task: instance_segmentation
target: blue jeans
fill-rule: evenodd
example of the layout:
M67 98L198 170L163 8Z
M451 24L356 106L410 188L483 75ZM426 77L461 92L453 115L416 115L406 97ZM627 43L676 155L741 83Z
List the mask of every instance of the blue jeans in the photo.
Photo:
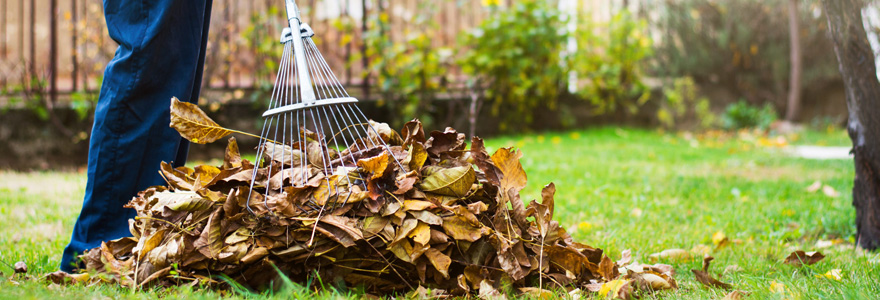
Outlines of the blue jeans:
M150 186L165 184L158 172L160 162L165 161L177 166L185 164L189 145L174 129L170 128L170 98L176 95L181 101L198 102L210 20L212 0L104 0L104 12L109 34L119 45L114 57L106 67L99 97L96 107L88 154L88 179L82 209L74 227L70 243L64 248L60 269L71 273L76 266L76 256L91 248L99 246L104 241L131 235L128 228L128 219L135 217L134 210L122 207L140 191Z

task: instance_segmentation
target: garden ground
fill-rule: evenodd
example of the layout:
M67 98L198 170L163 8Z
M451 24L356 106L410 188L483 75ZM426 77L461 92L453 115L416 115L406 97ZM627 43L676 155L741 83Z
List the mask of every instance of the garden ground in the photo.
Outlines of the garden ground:
M710 270L736 289L750 293L749 299L863 299L880 297L880 256L855 249L854 209L851 204L853 164L851 159L817 160L794 157L784 148L790 145L846 146L849 142L842 129L804 132L798 135L768 138L748 131L733 133L675 134L623 128L602 128L578 131L501 137L487 140L488 147L516 146L524 152L522 162L530 182L524 191L524 200L540 198L540 187L552 181L557 187L555 218L580 242L605 249L608 255L617 260L622 250L631 249L634 260L653 264L649 254L679 247L693 254L691 258L663 259L657 261L675 266L679 290L656 292L655 297L665 299L721 299L728 291L703 288L689 270L701 268L703 252L716 257ZM218 293L179 288L135 292L111 286L51 286L37 278L55 270L80 207L85 179L84 172L0 173L0 273L0 298L117 298L124 297L152 299L158 296L177 298L218 298ZM793 250L820 251L827 257L814 265L798 268L783 264L782 260ZM13 276L12 263L23 260L29 267L28 276ZM293 288L296 297L312 295L327 298L346 297L339 293L312 294L301 288ZM840 270L840 278L830 275L835 268ZM585 293L584 298L596 297L594 293Z

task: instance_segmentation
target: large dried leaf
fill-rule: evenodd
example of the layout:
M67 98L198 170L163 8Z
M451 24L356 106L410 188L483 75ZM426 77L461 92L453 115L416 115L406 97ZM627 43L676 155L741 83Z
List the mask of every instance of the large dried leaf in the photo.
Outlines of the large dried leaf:
M197 105L190 103L179 101L175 96L171 100L171 110L170 127L175 129L186 139L194 143L202 144L211 143L232 133L233 131L222 127L205 114Z
M449 196L461 197L467 194L476 179L476 176L471 166L464 166L451 168L433 167L425 170L426 176L420 185L423 191Z
M185 191L175 192L165 191L153 194L152 198L158 200L157 204L164 204L165 207L177 211L197 211L206 209L212 206L214 202L204 198L195 192Z

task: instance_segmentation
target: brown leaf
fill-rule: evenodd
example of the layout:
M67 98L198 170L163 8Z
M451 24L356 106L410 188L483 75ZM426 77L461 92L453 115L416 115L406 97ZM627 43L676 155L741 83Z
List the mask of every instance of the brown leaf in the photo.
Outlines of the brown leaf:
M369 138L378 141L379 136L382 141L390 146L398 146L403 144L403 140L397 132L391 129L387 123L380 123L369 119L369 128L367 128Z
M450 152L453 151L463 150L466 148L465 139L465 135L458 132L451 128L447 128L443 132L437 131L432 131L430 134L431 137L426 141L425 145L426 149L431 157L439 157L441 153L445 153L451 156L457 157L461 155L461 153Z
M59 270L48 274L44 278L56 284L66 285L64 284L72 284L84 282L88 282L90 279L89 273L71 274Z
M449 267L452 262L451 258L440 251L434 248L430 248L425 251L424 255L427 257L436 270L440 272L445 278L449 279Z
M616 264L607 256L603 256L601 261L598 265L599 273L605 280L612 280L616 278L620 275Z
M418 210L416 211L408 211L412 216L421 221L430 225L442 225L442 221L443 221L440 217L435 214L425 210Z
M703 261L703 270L697 270L693 269L691 270L694 274L697 280L702 284L708 287L715 287L725 289L731 289L732 287L730 284L722 282L714 278L710 275L708 270L711 262L714 258L710 256L706 256Z
M170 186L177 190L185 190L189 191L193 190L193 186L194 180L189 180L186 174L181 172L178 170L173 169L171 165L165 162L161 162L160 167L160 172Z
M470 242L473 242L479 239L483 234L481 228L473 225L462 217L458 216L451 216L443 218L442 227L449 236L457 240L462 240Z
M205 114L197 105L190 103L179 101L175 96L171 100L171 110L170 127L175 129L186 139L194 143L201 144L211 143L232 133L233 131L222 127Z
M525 186L527 182L527 177L519 161L522 156L522 152L513 150L512 148L499 148L492 156L492 160L501 171L503 175L499 188L501 191L501 204L511 203L513 210L513 218L517 221L525 219L525 207L523 202L519 199L518 194Z
M16 274L23 273L27 273L28 269L26 263L22 261L19 261L14 264L14 271Z
M328 234L328 236L341 244L345 247L349 247L354 246L356 242L363 239L363 233L357 227L357 220L342 216L326 215L319 220L319 228L325 229Z
M784 259L784 263L797 267L805 265L812 265L826 257L820 252L807 252L800 250L796 251L792 252L789 256Z
M237 142L233 136L228 139L227 149L226 147L222 169L229 169L238 168L242 167L242 160Z
M418 144L422 144L426 142L426 140L421 122L417 118L406 123L400 132L403 139L403 146L406 147L410 145Z
M295 149L287 145L283 145L269 142L262 143L262 154L264 159L270 162L274 161L283 166L290 167L297 167L302 165L302 151L299 149Z
M488 181L495 186L500 186L503 175L502 171L493 163L486 150L482 139L477 136L472 137L471 152L474 159L474 164L483 171Z
M223 231L221 227L221 222L223 211L221 208L217 208L210 216L205 227L202 231L198 239L194 242L194 246L205 256L210 258L217 259L219 254L222 250L223 246Z

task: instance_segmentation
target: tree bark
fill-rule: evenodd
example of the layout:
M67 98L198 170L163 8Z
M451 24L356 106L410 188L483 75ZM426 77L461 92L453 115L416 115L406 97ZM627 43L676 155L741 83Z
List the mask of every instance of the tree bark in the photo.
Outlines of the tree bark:
M790 64L791 62L789 92L787 109L785 119L790 122L794 122L796 118L800 107L801 90L802 59L801 54L800 35L798 13L798 0L788 0L789 19L790 39Z
M861 247L872 250L877 249L880 244L880 177L878 173L880 169L880 83L877 76L874 53L868 41L861 14L865 2L858 0L821 0L825 9L836 56L839 63L839 69L845 84L846 97L849 114L847 129L853 144L852 153L854 154L855 176L852 197L856 212L857 243Z

